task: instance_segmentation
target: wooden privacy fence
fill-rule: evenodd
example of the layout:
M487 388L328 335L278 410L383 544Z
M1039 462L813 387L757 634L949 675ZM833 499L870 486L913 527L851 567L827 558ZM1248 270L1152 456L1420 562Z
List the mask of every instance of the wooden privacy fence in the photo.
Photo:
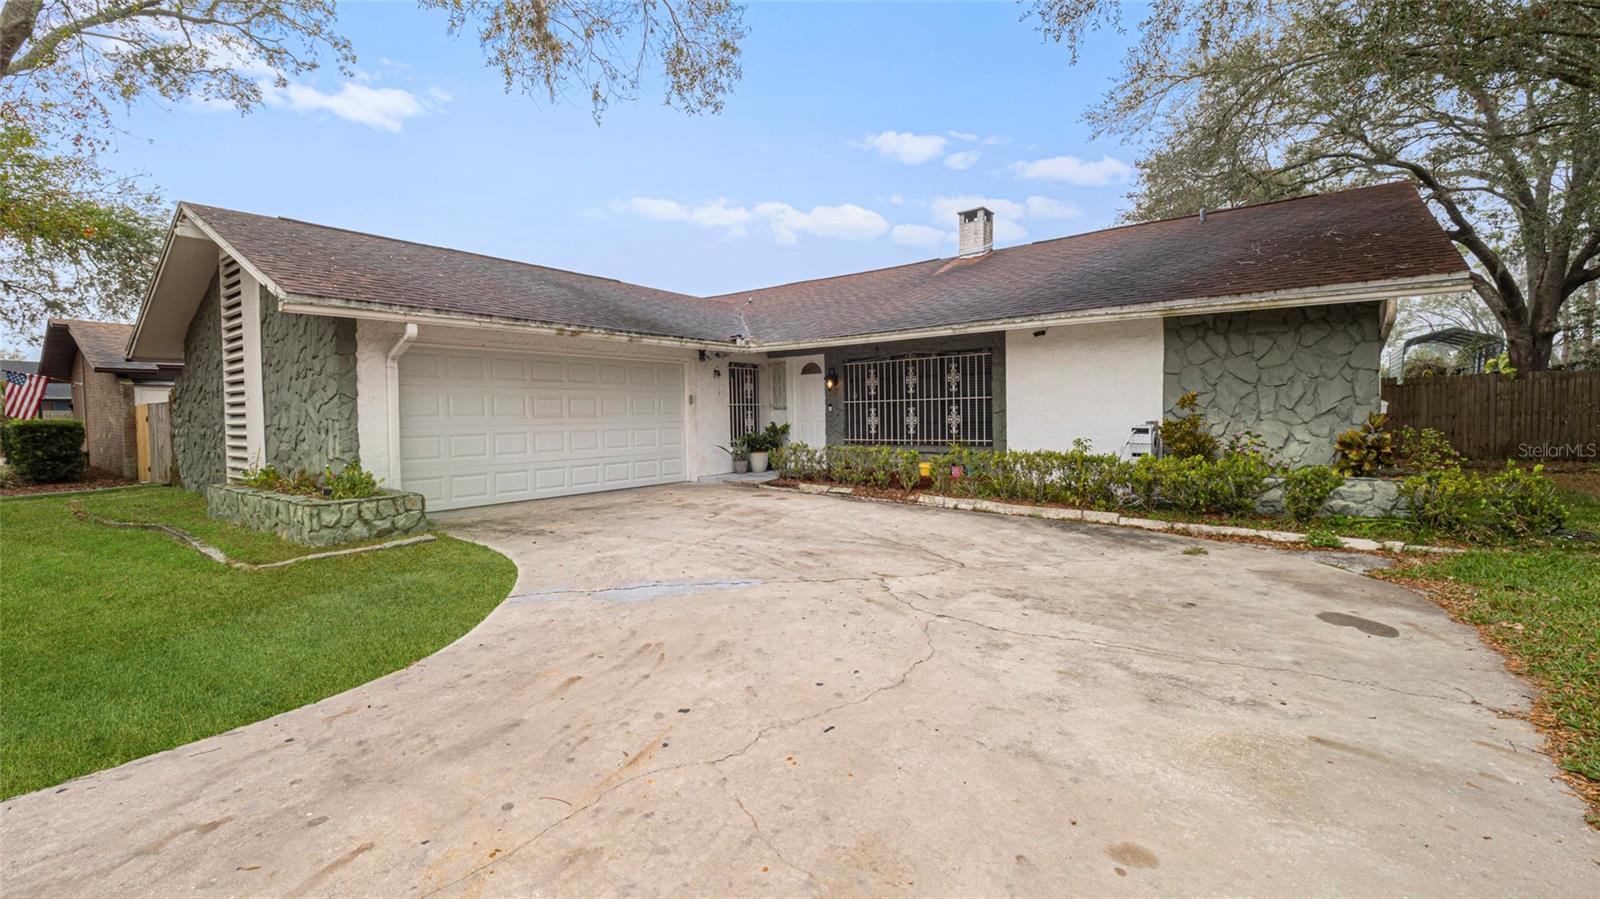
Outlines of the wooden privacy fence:
M135 405L138 476L142 483L171 484L171 472L173 465L173 450L170 405L165 403Z
M1457 450L1469 458L1484 460L1506 459L1600 461L1600 371L1524 373L1512 379L1496 374L1414 378L1404 383L1386 379L1382 385L1382 398L1386 401L1390 427L1434 428L1442 432Z

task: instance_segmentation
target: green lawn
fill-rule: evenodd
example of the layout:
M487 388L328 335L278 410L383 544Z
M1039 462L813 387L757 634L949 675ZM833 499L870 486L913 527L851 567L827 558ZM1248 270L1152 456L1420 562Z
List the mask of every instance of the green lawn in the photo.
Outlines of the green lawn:
M1600 543L1549 541L1513 548L1470 551L1387 572L1385 578L1446 580L1470 589L1445 591L1440 598L1463 621L1486 627L1490 638L1516 659L1544 689L1548 711L1559 731L1555 741L1561 767L1590 781L1579 787L1596 805L1591 821L1600 826ZM1564 492L1573 514L1568 527L1600 534L1600 496L1574 491Z
M0 798L30 791L221 732L327 697L408 665L463 635L503 599L515 580L515 565L494 551L454 539L255 572L230 569L157 532L113 528L73 517L68 504L75 499L93 514L121 520L158 521L178 526L246 561L265 562L307 553L306 548L205 518L202 498L175 488L153 487L74 497L31 497L0 500Z

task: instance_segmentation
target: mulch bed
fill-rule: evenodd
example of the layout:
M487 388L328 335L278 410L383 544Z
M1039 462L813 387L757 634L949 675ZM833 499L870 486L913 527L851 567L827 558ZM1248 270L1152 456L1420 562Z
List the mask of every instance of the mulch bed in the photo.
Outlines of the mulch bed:
M134 486L139 482L105 472L91 471L85 479L80 481L42 484L27 484L16 487L0 489L0 497L11 496L56 493Z

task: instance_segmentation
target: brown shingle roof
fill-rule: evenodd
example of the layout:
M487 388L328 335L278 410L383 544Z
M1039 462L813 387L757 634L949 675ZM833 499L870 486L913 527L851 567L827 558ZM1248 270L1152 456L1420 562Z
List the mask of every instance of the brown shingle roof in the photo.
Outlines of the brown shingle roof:
M295 295L430 311L654 335L727 341L744 330L737 308L727 304L589 275L308 223L186 203L182 204L284 291Z
M192 204L182 204L285 291L301 296L419 310L725 342L740 333L758 342L795 342L1032 317L1181 300L1225 297L1467 272L1462 259L1411 185L1402 182L1213 212L1203 222L1197 216L1126 226L998 250L972 260L940 259L702 299L592 276L300 222Z
M1460 255L1409 183L1391 184L1212 212L1202 221L1195 216L1120 227L998 250L971 260L936 259L902 266L727 295L722 299L747 301L746 318L763 341L819 339L1194 299L1213 298L1467 272Z
M133 324L55 318L48 320L45 338L41 348L40 371L54 379L70 379L74 352L81 354L92 370L134 375L182 369L180 365L132 361L126 358L125 352L133 328Z

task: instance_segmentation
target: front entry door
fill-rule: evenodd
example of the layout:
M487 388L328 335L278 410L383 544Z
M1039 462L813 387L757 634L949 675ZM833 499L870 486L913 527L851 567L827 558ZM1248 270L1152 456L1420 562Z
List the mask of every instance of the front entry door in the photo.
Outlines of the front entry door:
M808 362L801 366L798 376L794 378L795 390L794 432L791 439L815 447L823 446L826 442L825 407L826 403L826 393L822 368L819 362Z

